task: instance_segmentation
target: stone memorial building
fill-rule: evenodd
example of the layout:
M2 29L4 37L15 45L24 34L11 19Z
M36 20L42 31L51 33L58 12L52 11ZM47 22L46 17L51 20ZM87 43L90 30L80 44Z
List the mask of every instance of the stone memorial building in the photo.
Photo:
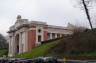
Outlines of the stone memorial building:
M14 55L22 53L30 50L40 44L42 40L43 41L53 39L63 37L61 36L72 34L72 29L71 31L68 27L56 26L52 25L48 25L46 22L34 21L28 21L28 19L22 19L20 15L18 15L17 18L16 22L12 27L11 25L9 32L8 30L9 37L9 41L8 39L9 43L9 54L7 55L11 56L15 56Z

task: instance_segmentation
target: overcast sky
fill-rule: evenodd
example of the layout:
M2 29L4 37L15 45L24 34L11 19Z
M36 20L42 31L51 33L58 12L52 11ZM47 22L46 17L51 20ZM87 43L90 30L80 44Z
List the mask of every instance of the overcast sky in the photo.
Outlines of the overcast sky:
M51 25L66 26L67 26L68 22L73 23L71 24L76 24L81 25L88 26L88 22L84 13L84 11L83 11L79 8L78 7L75 3L76 0L0 0L0 33L4 34L2 35L7 35L7 33L6 33L9 29L9 27L13 25L16 21L16 19L17 15L21 15L23 19L24 18L29 19L31 22L31 20L42 21L46 22Z

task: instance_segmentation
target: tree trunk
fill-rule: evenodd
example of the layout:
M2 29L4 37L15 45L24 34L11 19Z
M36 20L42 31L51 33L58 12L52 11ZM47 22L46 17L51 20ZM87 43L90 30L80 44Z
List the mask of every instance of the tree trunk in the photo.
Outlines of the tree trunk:
M83 5L87 16L87 18L89 22L91 29L92 31L93 29L90 16L89 13L89 11L85 2L85 0L82 0Z

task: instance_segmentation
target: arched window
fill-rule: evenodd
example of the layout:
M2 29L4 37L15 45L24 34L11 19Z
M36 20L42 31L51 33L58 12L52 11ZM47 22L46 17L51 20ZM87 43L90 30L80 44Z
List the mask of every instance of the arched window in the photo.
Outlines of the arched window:
M38 29L39 34L41 31L41 29Z

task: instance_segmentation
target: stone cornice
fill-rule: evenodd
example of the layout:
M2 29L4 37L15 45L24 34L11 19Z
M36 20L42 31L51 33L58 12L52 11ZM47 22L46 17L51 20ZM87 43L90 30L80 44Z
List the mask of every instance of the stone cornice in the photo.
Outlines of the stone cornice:
M27 24L23 24L13 29L10 29L7 33L15 32L16 31L24 27L29 27L29 25Z
M29 25L27 24L23 24L19 26L18 25L17 30L18 30L24 27L29 27Z

